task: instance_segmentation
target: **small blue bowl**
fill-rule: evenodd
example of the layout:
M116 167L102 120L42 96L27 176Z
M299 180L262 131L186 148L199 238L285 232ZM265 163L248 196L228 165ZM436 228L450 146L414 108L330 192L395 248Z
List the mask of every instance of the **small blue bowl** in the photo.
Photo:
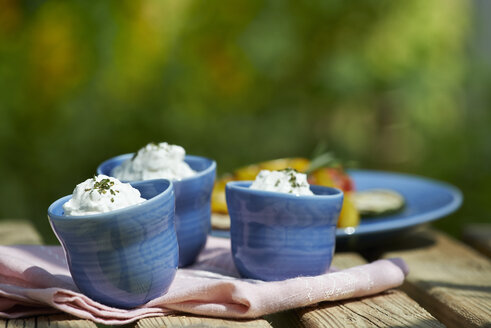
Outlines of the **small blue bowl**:
M310 186L314 196L297 196L289 194L249 189L252 181L234 181L226 184L226 198L229 214L231 218L231 233L232 253L235 264L239 272L244 277L268 281L274 281L303 276L313 276L325 273L329 269L335 249L336 227L343 201L343 193L338 189L320 186Z
M184 267L193 263L203 248L206 242L207 236L211 229L211 195L215 179L216 166L216 162L210 159L197 156L187 155L184 160L193 170L197 171L197 175L177 181L173 181L176 200L175 207L177 237L179 246L179 267ZM133 153L116 156L102 163L97 169L97 173L112 176L112 172L115 167L121 165L124 161L133 157Z
M120 308L134 308L166 293L177 271L178 259L178 249L174 218L174 193L172 184L169 180L160 179L133 183L133 187L139 190L146 202L105 213L81 216L65 216L62 206L73 196L65 196L52 203L48 210L49 221L64 250L73 280L81 292L94 300L107 305Z

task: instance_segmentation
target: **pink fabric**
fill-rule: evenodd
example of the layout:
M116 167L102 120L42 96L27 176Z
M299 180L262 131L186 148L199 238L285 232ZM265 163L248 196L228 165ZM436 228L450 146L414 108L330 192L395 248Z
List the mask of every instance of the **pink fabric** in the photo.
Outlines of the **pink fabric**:
M68 269L62 248L58 246L0 246L0 317L9 318L52 313L62 311L86 319L105 324L125 324L145 317L163 315L177 311L209 316L232 318L253 318L276 312L310 305L323 301L331 301L371 295L401 285L407 272L407 267L401 259L382 260L344 270L313 277L301 277L278 282L265 282L238 278L231 256L229 240L210 237L196 264L189 268L179 269L168 293L138 308L126 310L109 307L94 301L79 292L73 282Z

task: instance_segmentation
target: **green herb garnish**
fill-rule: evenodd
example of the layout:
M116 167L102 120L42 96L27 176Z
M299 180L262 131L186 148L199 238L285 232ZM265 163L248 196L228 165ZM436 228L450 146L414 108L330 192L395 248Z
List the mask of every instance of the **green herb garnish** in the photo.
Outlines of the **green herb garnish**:
M296 188L301 186L298 182L296 177L295 174L299 172L295 169L291 168L286 168L278 171L283 172L289 175L289 182L292 188ZM279 183L279 182L278 180L275 185L276 187Z
M100 194L104 194L108 191L110 190L112 191L111 187L114 186L114 182L106 178L107 179L103 179L100 181L95 182L94 185L93 189L98 191Z
M110 195L116 195L116 193L119 193L119 190L113 190L112 187L114 186L114 182L107 178L100 180L102 181L97 181L95 175L93 178L94 182L94 186L91 188L86 188L85 191L88 192L88 191L92 192L95 190L99 192L100 195L105 194L109 191ZM114 202L114 198L111 198L111 201Z
M297 181L297 179L293 172L290 172L290 177L289 182L292 187L293 188L300 187L300 185Z

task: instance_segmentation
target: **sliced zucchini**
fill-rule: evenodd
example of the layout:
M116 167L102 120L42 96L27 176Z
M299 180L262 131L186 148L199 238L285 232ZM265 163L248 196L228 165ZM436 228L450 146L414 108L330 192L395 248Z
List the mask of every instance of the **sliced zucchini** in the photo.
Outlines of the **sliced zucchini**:
M362 216L376 216L391 213L399 210L403 208L405 203L404 197L396 191L384 189L373 189L369 190L357 191L353 193L352 199L356 207Z

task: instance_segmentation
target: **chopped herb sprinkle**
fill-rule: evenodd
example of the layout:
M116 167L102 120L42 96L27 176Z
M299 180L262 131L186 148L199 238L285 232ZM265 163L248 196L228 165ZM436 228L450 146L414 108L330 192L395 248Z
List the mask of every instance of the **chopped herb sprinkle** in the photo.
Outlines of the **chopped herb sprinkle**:
M295 175L295 174L299 172L295 169L291 168L286 168L279 171L286 173L289 177L289 182L292 188L296 188L301 187L301 186L300 182L299 184ZM278 184L274 185L277 186ZM291 190L290 192L292 192Z
M313 195L310 189L304 173L300 173L296 170L292 168L287 168L279 170L261 170L254 181L249 188L260 190L274 191L299 195Z
M95 181L93 187L91 188L86 188L85 191L88 192L92 192L95 190L99 192L100 195L105 194L109 191L110 195L116 195L116 193L119 193L119 190L114 190L110 188L114 186L114 181L110 181L112 180L106 178L99 181L97 181L95 175L93 179ZM114 202L114 198L111 198L111 202Z

